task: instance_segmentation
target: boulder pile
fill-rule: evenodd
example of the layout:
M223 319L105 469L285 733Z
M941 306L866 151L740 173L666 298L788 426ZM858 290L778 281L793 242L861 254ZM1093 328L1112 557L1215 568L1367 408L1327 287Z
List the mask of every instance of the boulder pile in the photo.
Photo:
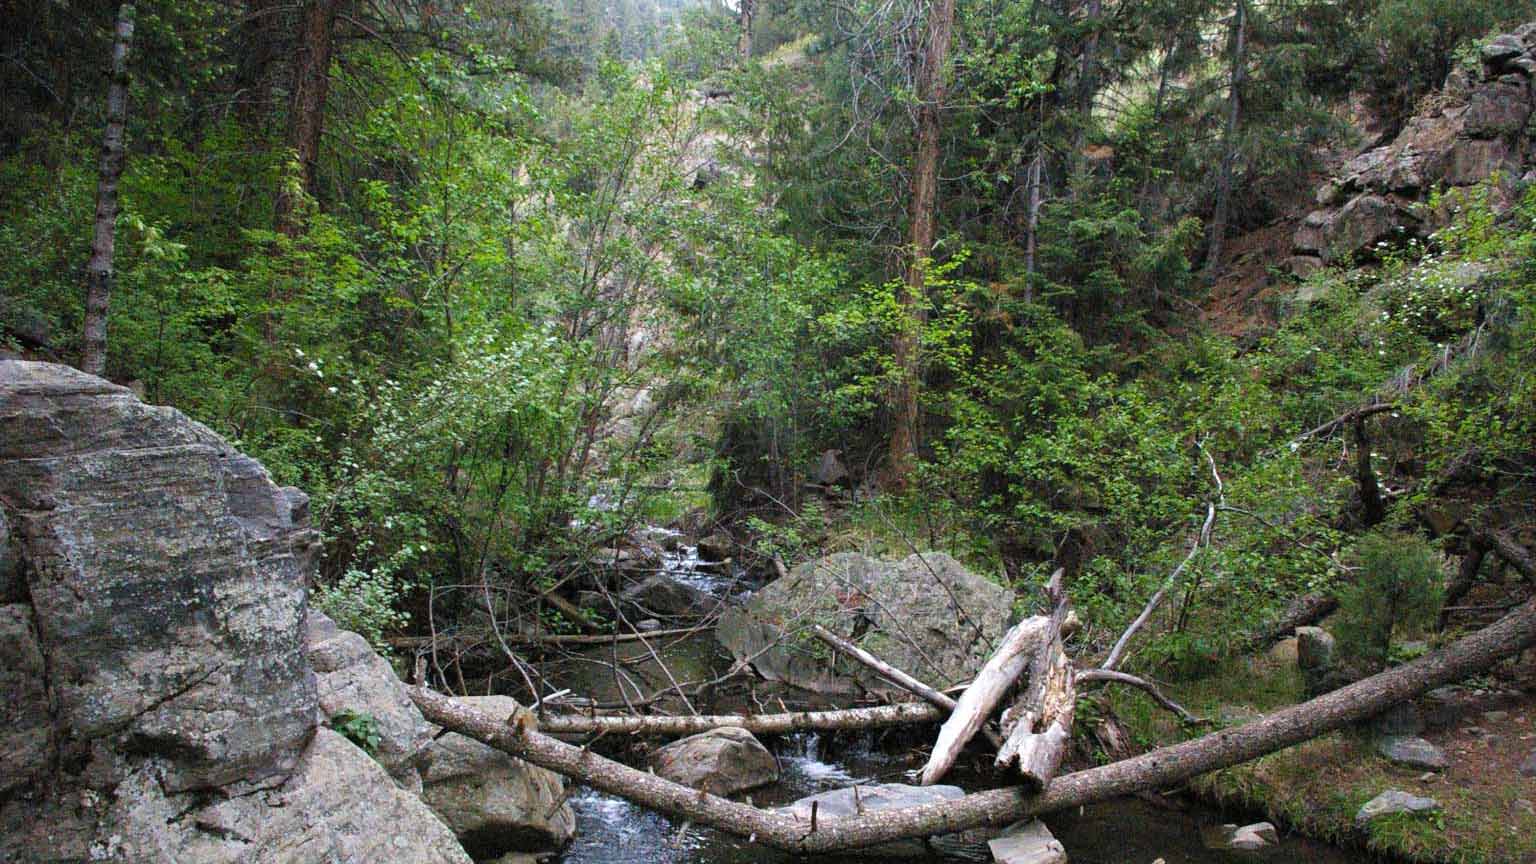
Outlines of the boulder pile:
M306 606L317 535L309 527L306 495L276 486L261 465L175 410L144 405L129 390L60 365L0 359L0 676L8 696L0 746L0 861L217 862L434 862L468 864L467 844L483 858L518 851L551 851L568 840L575 825L559 777L489 750L469 752L446 738L437 742L391 667L362 640ZM478 797L443 791L449 776L476 775ZM369 736L347 735L343 717L367 723Z

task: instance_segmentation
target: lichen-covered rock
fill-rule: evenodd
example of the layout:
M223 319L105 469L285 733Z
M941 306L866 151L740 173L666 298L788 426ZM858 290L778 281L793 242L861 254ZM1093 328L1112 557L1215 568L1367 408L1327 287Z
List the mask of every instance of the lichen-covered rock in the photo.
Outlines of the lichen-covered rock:
M716 635L738 660L750 662L764 677L822 693L845 693L863 690L889 692L894 688L862 665L837 659L818 642L794 641L784 634L817 623L935 687L948 687L969 680L1007 629L1012 605L1012 592L970 572L943 552L911 556L898 563L883 562L853 553L840 553L806 563L756 592L746 606L725 610Z
M118 751L166 756L163 782L171 790L203 788L288 773L310 737L315 709L314 681L301 646L307 560L314 542L302 492L276 487L259 464L237 452L211 431L171 409L145 406L126 389L61 365L0 360L0 495L13 510L12 544L26 565L27 589L56 704L56 718L70 752L85 753L97 742Z
M362 636L339 628L330 618L311 608L305 626L306 651L317 676L317 695L320 710L327 722L348 711L371 717L379 734L379 743L373 755L402 787L418 794L421 790L420 769L426 760L431 742L431 727L422 716L388 662L375 653Z
M1449 765L1449 759L1443 751L1430 742L1422 738L1410 735L1392 735L1379 739L1376 746L1377 754L1397 765L1417 770L1444 771Z
M1377 819L1385 816L1404 813L1413 814L1426 814L1440 810L1440 803L1432 798L1420 797L1398 790L1388 790L1375 797L1361 807L1356 816L1355 823L1357 827L1364 828Z
M675 741L655 751L649 761L657 776L717 795L726 796L775 782L780 778L777 759L746 729L735 727L722 727Z
M434 741L425 778L423 800L451 827L467 852L477 859L495 858L508 852L546 852L561 848L570 840L575 828L575 815L564 799L564 779L559 775L525 762L468 737L451 732ZM510 716L518 704L507 696L461 697L466 704L496 716Z
M104 860L136 864L192 862L203 864L334 864L338 862L421 862L425 864L468 864L471 860L448 829L418 798L393 784L379 764L336 732L320 728L295 771L282 786L229 798L198 808L190 796L167 796L161 787L153 764L143 766L120 785L110 813L94 844Z
M38 647L33 628L31 608L23 604L0 606L0 693L5 694L0 716L0 799L31 784L34 778L50 764L52 756L51 725L45 686L43 657Z

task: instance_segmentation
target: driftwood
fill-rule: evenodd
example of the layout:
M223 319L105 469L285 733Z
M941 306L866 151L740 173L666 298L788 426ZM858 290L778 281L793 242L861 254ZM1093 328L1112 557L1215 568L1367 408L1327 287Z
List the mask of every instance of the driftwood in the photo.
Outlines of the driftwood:
M510 645L603 645L661 638L686 636L704 632L706 628L699 626L693 627L621 634L543 634L505 633L501 638ZM435 641L441 646L456 644L461 647L470 648L489 644L495 639L490 633L476 636L441 637L435 640L431 636L410 636L389 638L387 642L391 647L409 649L431 647Z
M1249 723L1107 765L1059 777L1043 792L1033 793L1021 787L985 791L934 804L880 811L836 820L822 820L816 832L791 817L710 795L623 765L542 734L519 712L512 724L420 687L408 688L427 720L595 788L668 815L711 826L797 855L827 854L905 839L951 833L986 826L1000 827L1024 818L1179 783L1201 774L1233 766L1374 716L1389 707L1440 686L1459 681L1536 644L1536 600L1530 600L1495 623L1425 657Z
M1048 583L1046 593L1053 606L1049 622L1030 666L1030 680L1017 702L1004 713L1001 725L1006 737L995 760L996 768L1005 769L1016 762L1026 785L1038 790L1048 785L1064 758L1069 741L1076 698L1073 667L1062 646L1061 630L1069 609L1069 600L1063 585L1064 571L1057 569Z
M1039 644L1052 620L1045 616L1035 616L1021 621L1005 634L998 648L957 701L957 705L941 728L929 760L921 772L919 783L931 786L944 776L952 766L965 746L980 730L993 710L1002 700L1015 681L1028 667L1034 655L1029 649Z
M540 729L553 734L614 734L677 736L690 735L727 726L740 727L757 734L783 734L795 731L857 729L940 721L948 712L935 706L919 703L901 703L893 705L822 711L791 712L772 714L698 715L618 715L550 714L540 718Z

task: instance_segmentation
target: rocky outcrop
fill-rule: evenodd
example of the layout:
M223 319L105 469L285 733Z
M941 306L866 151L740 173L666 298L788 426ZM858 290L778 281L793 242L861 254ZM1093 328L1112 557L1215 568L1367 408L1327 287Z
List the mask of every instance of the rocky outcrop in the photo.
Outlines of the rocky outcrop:
M0 360L0 676L7 698L0 743L0 861L198 862L202 864L349 864L353 862L470 862L452 830L414 793L431 755L431 732L390 667L364 640L305 608L315 542L302 492L276 486L260 465L174 410L143 405L131 392L65 366ZM548 852L570 836L571 812L557 806L563 787L554 775L516 781L538 770L520 764L486 772L485 785L562 825L535 848ZM373 756L322 724L346 711L366 716L380 735Z
M314 727L315 684L301 644L308 558L316 537L307 526L307 500L301 491L276 487L259 464L237 452L211 431L172 410L143 405L129 391L64 366L0 360L0 496L13 518L14 545L25 569L28 595L54 698L60 748L69 760L102 750L164 756L166 788L187 791L291 773Z
M749 731L736 727L723 727L682 739L662 747L652 754L650 764L656 774L668 780L722 796L727 796L771 783L780 779L777 759Z
M840 553L803 564L754 594L746 606L724 611L716 635L739 661L751 663L764 677L822 693L891 692L893 687L861 665L839 661L817 643L796 641L785 634L819 624L935 687L947 687L967 681L983 663L1008 626L1013 596L1006 589L970 572L947 554L913 555L898 563L883 562L853 553Z
M306 650L311 664L317 675L317 691L319 707L325 720L330 721L349 712L370 717L380 739L372 755L404 789L417 793L422 789L421 770L425 764L432 741L431 728L409 697L404 686L386 660L377 655L362 636L339 628L333 621L318 611L310 610L305 629Z
M466 850L477 859L492 859L510 852L545 852L561 848L570 840L575 828L575 815L565 800L563 777L552 772L529 764L463 735L452 732L433 741L422 798L455 831ZM497 716L512 716L517 704L507 696L461 697L466 704Z
M1359 153L1316 193L1318 209L1309 214L1295 233L1290 268L1302 276L1321 265L1373 253L1377 245L1431 232L1444 223L1444 214L1429 213L1422 205L1432 190L1444 187L1464 187L1478 184L1497 174L1514 184L1534 162L1530 123L1536 104L1536 26L1535 22L1486 43L1479 68L1458 67L1425 109L1411 119L1392 142Z

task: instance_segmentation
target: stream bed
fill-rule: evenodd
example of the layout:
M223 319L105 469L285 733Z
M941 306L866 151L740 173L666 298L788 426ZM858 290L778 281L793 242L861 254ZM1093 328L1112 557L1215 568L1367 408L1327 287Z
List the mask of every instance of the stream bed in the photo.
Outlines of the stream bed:
M1258 861L1315 864L1365 864L1371 858L1289 835L1261 854L1240 854L1206 848L1201 833L1228 820L1203 808L1161 808L1140 799L1120 799L1046 817L1045 822L1065 847L1073 864L1151 864L1160 858L1167 864L1223 864ZM579 787L569 799L578 819L574 840L557 860L563 864L772 864L804 860L706 827L684 826L618 797ZM807 732L762 739L780 761L780 781L749 793L752 804L775 807L815 793L856 784L913 782L907 746L881 747L876 733L843 733L830 743L817 733ZM740 602L746 595L742 572L702 566L695 548L679 545L664 556L662 570L671 577L715 597ZM979 836L934 839L926 856L895 858L874 854L818 858L826 864L896 860L926 864L992 861L989 849ZM720 668L730 660L709 635L682 640L661 651L670 666ZM950 781L967 789L981 789L993 784L958 767ZM590 685L602 690L608 676L591 676Z

